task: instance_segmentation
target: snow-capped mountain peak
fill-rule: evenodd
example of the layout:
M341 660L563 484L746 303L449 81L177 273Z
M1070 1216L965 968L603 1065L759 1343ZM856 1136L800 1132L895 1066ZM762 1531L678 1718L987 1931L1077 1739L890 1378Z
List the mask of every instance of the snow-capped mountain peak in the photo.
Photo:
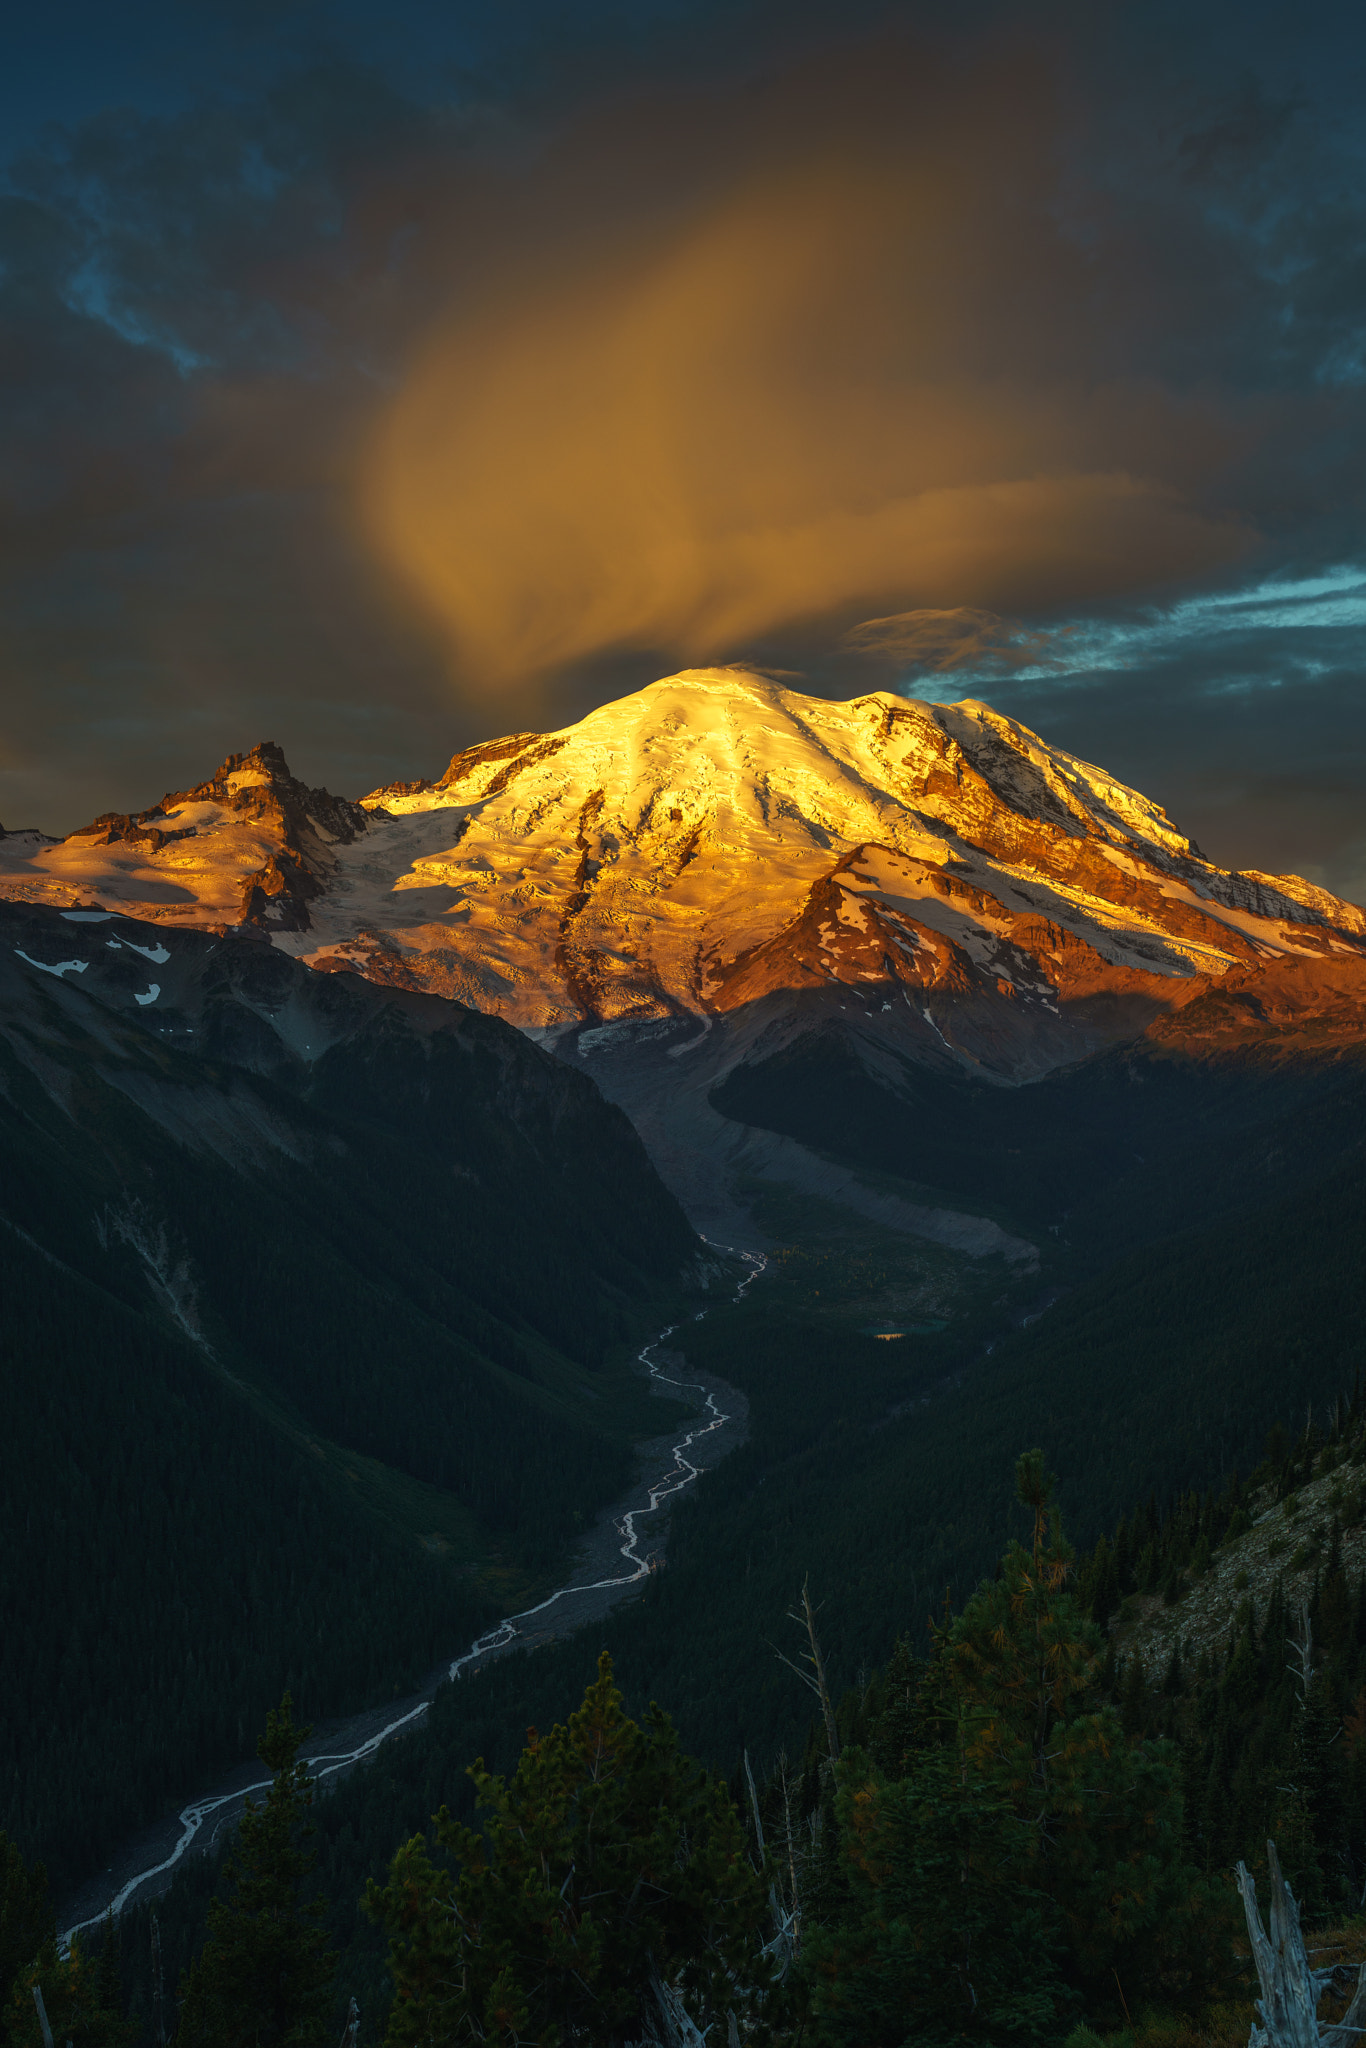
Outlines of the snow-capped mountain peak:
M284 949L314 965L453 996L543 1034L823 1000L894 1018L917 1056L958 1059L1009 1078L1040 1071L1187 1002L1198 987L1275 959L1360 958L1366 913L1296 878L1227 872L1210 863L1151 800L975 700L942 706L876 690L841 702L801 694L786 678L736 667L685 670L602 707L558 733L514 733L463 749L439 777L389 785L354 803L306 788L269 744L228 760L211 781L133 817L107 817L61 843L0 842L0 893L48 902L102 901L173 923L259 922Z

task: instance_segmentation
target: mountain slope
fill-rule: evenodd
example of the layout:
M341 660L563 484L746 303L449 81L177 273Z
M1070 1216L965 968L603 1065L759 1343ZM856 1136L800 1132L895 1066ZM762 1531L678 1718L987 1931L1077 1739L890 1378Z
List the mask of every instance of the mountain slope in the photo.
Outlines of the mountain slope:
M582 1428L594 1370L632 1331L656 1288L675 1285L697 1245L628 1125L590 1086L503 1025L442 1001L310 974L252 934L161 933L113 916L0 906L0 1141L5 1157L0 1212L61 1261L141 1307L151 1293L167 1323L271 1387L326 1433L459 1494L489 1523L533 1541L529 1524L552 1528L568 1486L555 1438ZM515 1470L494 1452L516 1416L531 1437ZM590 1430L582 1455L591 1468L598 1434Z
M107 817L60 843L13 834L0 845L0 892L17 899L69 904L81 893L172 923L261 922L287 952L467 999L531 1028L729 1009L778 988L881 983L935 1013L915 1025L936 1055L937 992L952 1012L1003 1005L997 1056L968 1042L949 1050L1018 1079L1187 1001L1199 982L1276 957L1359 959L1366 936L1366 913L1297 878L1228 873L1207 862L1153 803L976 702L935 706L879 691L841 704L803 696L752 670L689 670L606 706L556 735L517 734L457 754L440 782L395 784L353 804L304 787L269 744L230 759L212 780L134 817Z
M877 692L840 703L806 697L753 670L707 668L664 679L552 735L520 733L466 749L438 781L395 784L352 804L304 787L270 745L230 759L212 780L135 818L108 818L58 844L16 834L0 842L0 893L16 900L131 906L163 927L244 923L316 969L358 973L379 986L452 995L546 1040L628 1110L661 1172L701 1226L724 1236L746 1227L727 1186L756 1173L830 1194L833 1152L847 1199L875 1199L847 1175L872 1168L918 1184L897 1194L906 1227L995 1251L1018 1230L995 1182L971 1197L990 1217L960 1211L961 1178L915 1156L923 1128L893 1157L889 1135L930 1103L949 1155L973 1121L1001 1124L994 1152L1014 1157L1015 1090L1136 1042L1197 1063L1259 1048L1327 1056L1359 1044L1366 1029L1366 913L1299 878L1224 871L1205 859L1154 803L977 702L935 705ZM1000 1099L959 1118L979 1088Z
M137 815L107 813L60 841L34 831L0 833L0 894L24 901L71 907L98 891L132 915L194 925L249 923L280 931L308 926L307 904L336 871L336 850L367 831L368 816L360 806L307 787L291 775L280 748L264 742L245 755L230 756L213 777L190 790L169 794Z
M0 1530L6 1561L0 1680L11 1708L0 1756L0 1822L70 1875L146 1814L238 1758L266 1707L293 1683L305 1714L332 1713L412 1684L495 1607L562 1555L577 1529L630 1478L632 1438L658 1433L663 1416L629 1368L632 1344L675 1306L700 1248L625 1119L578 1076L502 1024L446 1002L308 972L248 927L223 936L151 926L114 915L0 903L0 1351L6 1366L7 1453Z

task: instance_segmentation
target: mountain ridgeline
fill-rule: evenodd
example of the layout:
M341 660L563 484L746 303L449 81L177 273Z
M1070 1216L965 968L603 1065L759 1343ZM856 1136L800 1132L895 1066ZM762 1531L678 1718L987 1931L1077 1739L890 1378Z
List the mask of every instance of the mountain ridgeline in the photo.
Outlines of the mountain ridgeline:
M463 1644L498 1603L482 1565L500 1560L511 1592L529 1582L631 1474L630 1438L661 1427L627 1365L631 1348L696 1275L700 1247L627 1122L591 1085L502 1024L444 1001L309 972L247 930L169 933L111 914L0 904L0 1332L7 1382L5 1529L6 1572L4 1822L68 1876L202 1772L233 1761L286 1672L324 1712L390 1696Z
M880 690L837 703L804 695L755 670L718 667L667 677L553 734L517 733L462 750L439 777L390 784L352 802L306 786L270 743L231 758L205 783L55 841L14 833L0 844L0 897L66 909L111 905L169 930L240 925L313 967L458 1000L517 1024L592 1076L631 1115L663 1177L701 1228L724 1238L744 1227L737 1173L813 1190L829 1184L825 1159L896 1179L920 1209L968 1203L1037 1239L1122 1159L1143 1156L1146 1105L1167 1125L1182 1104L1196 1152L1208 1095L1215 1126L1256 1122L1361 1043L1366 1025L1366 912L1301 878L1219 868L1148 798L976 701L934 705ZM1147 1081L1142 1111L1120 1102L1134 1080Z
M633 1353L716 1268L695 1232L773 1253L762 1284L673 1340L691 1364L745 1390L751 1435L676 1517L666 1572L602 1629L632 1699L666 1698L690 1747L726 1773L747 1744L766 1768L799 1738L801 1698L761 1643L807 1572L835 1606L823 1624L832 1670L848 1685L950 1589L960 1603L1001 1547L1000 1473L1031 1442L1063 1473L1068 1526L1089 1539L1152 1489L1207 1488L1366 1365L1361 1243L1366 1135L1366 912L1301 879L1218 868L1149 800L980 704L930 705L882 692L826 703L747 670L670 677L555 734L518 733L463 750L444 772L346 799L307 786L269 743L232 757L206 782L58 841L19 832L0 841L0 1308L13 1408L5 1653L14 1714L0 1761L0 1822L69 1886L126 1830L240 1757L287 1684L309 1719L394 1696L551 1578L668 1414L630 1371ZM588 1678L598 1639L508 1660L434 1700L428 1730L327 1803L324 1857L345 1897L452 1788L453 1757L495 1756Z

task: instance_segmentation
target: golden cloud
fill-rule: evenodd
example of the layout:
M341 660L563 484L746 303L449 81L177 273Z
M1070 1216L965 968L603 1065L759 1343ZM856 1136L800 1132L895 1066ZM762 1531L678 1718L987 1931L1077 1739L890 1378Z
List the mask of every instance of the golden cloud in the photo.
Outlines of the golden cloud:
M1240 553L1253 536L1192 492L1191 421L1161 390L1088 376L1068 340L1050 350L1087 290L1082 255L1061 244L1043 201L1051 186L1046 119L1007 65L952 90L919 74L911 101L884 92L860 122L839 90L828 110L808 78L736 133L710 131L711 151L732 145L733 169L674 205L652 240L603 216L570 222L553 261L532 243L463 278L462 308L428 336L376 437L365 475L364 517L383 554L448 631L467 682L503 683L627 646L667 649L686 661L739 653L760 637L800 627L839 631L868 609L1034 608L1189 575Z

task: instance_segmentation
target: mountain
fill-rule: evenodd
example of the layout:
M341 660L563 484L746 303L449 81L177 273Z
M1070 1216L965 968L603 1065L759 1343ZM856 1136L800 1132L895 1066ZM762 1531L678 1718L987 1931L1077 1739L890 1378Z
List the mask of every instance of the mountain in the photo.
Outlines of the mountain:
M13 833L0 848L0 887L8 897L65 904L90 895L163 923L256 923L295 956L458 997L534 1030L635 1019L728 1013L779 990L805 993L838 982L867 998L873 984L903 1001L902 1034L925 1055L1024 1079L1184 1005L1213 979L1277 959L1358 960L1366 943L1366 913L1297 878L1223 871L1206 860L1153 803L975 701L940 706L877 692L842 704L803 696L752 670L695 670L654 684L553 735L519 733L458 753L438 782L397 783L352 803L298 783L273 744L230 758L211 780L134 816L107 815L61 842Z
M248 924L280 932L308 928L308 904L336 873L336 848L349 845L368 828L367 814L357 805L294 779L280 749L267 741L245 755L230 756L212 779L187 791L167 794L159 803L137 814L106 813L61 841L34 831L0 833L0 894L17 900L71 907L98 893L132 915L188 925Z
M631 1478L633 1440L659 1433L662 1412L630 1369L635 1347L695 1284L700 1247L624 1116L578 1074L501 1022L440 999L309 972L249 924L213 934L99 912L0 902L0 1350L6 1369L6 1486L0 1493L0 1542L8 1563L0 1677L10 1709L0 1750L0 1822L67 1876L95 1862L108 1842L249 1750L251 1730L289 1682L309 1714L340 1712L411 1685L564 1556L577 1530Z
M458 753L439 780L393 784L352 804L303 786L271 745L231 758L212 780L133 817L109 816L60 843L15 834L0 842L0 894L33 902L117 904L161 925L250 924L308 965L456 998L514 1023L585 1065L633 1117L663 1175L706 1229L743 1226L722 1185L744 1175L783 1179L884 1212L951 1243L1029 1253L1008 1228L958 1211L934 1162L903 1160L905 1188L876 1195L832 1162L819 1075L857 1073L874 1121L878 1101L1016 1088L1133 1042L1191 1056L1286 1042L1328 1053L1359 1042L1366 1019L1366 913L1299 878L1220 870L1147 799L976 701L940 706L879 691L841 703L807 697L751 669L702 669L660 681L552 735L517 733Z

